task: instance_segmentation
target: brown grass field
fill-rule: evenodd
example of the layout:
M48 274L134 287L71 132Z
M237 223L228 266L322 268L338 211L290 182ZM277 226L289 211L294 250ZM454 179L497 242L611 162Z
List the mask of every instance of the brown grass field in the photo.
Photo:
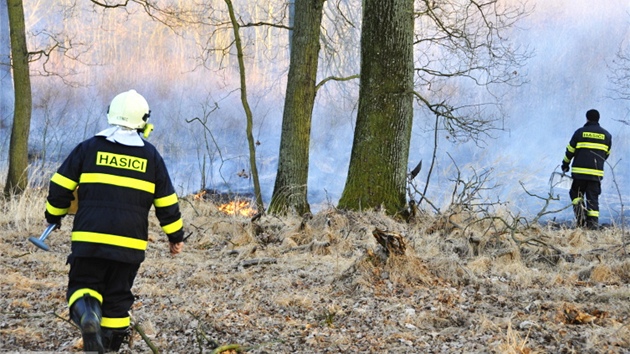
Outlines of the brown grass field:
M378 212L353 213L329 208L307 218L264 216L255 221L243 216L227 215L209 201L188 196L180 199L188 237L183 254L169 256L167 243L153 214L150 220L150 246L133 288L137 298L131 313L136 329L131 343L120 350L126 353L337 353L630 353L630 265L628 237L621 228L607 228L599 231L539 226L505 231L480 223L450 222L431 214L416 218L412 223L400 222ZM0 218L1 291L0 308L0 352L78 352L82 346L78 329L68 322L65 293L71 215L64 219L63 227L48 238L50 253L35 248L27 239L43 232L44 191L30 190L21 198L3 202ZM388 257L374 235L378 234L394 241Z

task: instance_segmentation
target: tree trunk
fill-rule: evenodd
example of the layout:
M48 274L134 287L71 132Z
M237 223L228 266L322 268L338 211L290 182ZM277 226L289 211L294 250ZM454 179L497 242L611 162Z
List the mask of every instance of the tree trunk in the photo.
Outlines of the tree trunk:
M14 89L14 113L9 152L9 162L8 173L4 191L6 197L21 193L26 189L28 182L28 143L32 106L31 85L30 81L28 59L29 55L27 50L23 4L22 0L7 0L9 19Z
M413 112L413 0L364 0L361 41L361 73L358 111L347 181L339 203L339 209L364 210L383 206L388 214L396 214L404 210L406 203L406 175L410 143Z
M234 40L237 51L237 55L239 67L240 83L241 100L246 116L247 125L246 132L249 149L249 159L252 179L254 184L254 189L256 204L258 211L264 210L258 172L256 162L256 152L254 139L252 130L253 128L253 115L248 102L245 70L243 49L239 29L240 27L236 18L231 0L225 0L233 27Z
M320 45L319 40L324 0L295 0L295 22L292 39L290 61L284 109L278 167L272 198L269 208L270 213L285 213L290 209L301 215L311 210L307 199L307 186L309 162L309 151L312 114L316 92L316 80Z

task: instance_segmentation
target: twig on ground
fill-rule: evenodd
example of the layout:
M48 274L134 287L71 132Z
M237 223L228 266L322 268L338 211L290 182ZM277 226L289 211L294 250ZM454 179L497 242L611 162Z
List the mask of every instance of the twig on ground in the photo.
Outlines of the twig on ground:
M197 216L201 215L200 214L191 201L185 198L178 199L181 201L187 202L191 207Z
M55 312L53 312L54 316L70 324L75 327L75 328L80 329L78 325L77 325L68 318L65 318Z
M321 241L313 240L313 241L307 244L290 248L288 251L312 251L330 246L330 242L326 241Z
M15 259L23 257L27 255L32 254L32 252L27 252L25 253L13 256L11 258Z
M274 258L259 258L261 259L257 259L245 260L239 263L235 268L241 267L245 268L257 265L268 264L276 264L278 259Z
M151 349L152 353L156 354L160 352L159 351L158 349L148 337L145 333L140 324L134 321L133 327L140 335L145 342L149 347Z

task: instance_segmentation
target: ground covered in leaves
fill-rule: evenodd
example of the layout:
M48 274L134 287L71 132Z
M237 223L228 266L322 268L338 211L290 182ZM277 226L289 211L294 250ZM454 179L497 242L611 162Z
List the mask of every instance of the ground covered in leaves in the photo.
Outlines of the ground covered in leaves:
M155 219L151 219L149 248L133 289L137 299L132 309L132 318L147 340L136 331L131 344L120 351L130 353L151 353L149 342L159 351L171 353L218 352L267 353L630 353L630 260L622 229L612 228L596 231L566 228L534 227L513 230L426 215L406 224L379 213L350 213L331 209L302 217L263 216L254 221L247 217L226 215L208 201L185 198L181 203L188 236L184 252L176 257L169 256L167 243ZM45 226L39 218L44 200L34 200L21 208L38 211L8 214L6 204L0 232L0 351L18 352L33 351L75 352L81 350L80 332L68 322L65 293L71 215L47 241L52 252L37 250L26 238L40 235Z

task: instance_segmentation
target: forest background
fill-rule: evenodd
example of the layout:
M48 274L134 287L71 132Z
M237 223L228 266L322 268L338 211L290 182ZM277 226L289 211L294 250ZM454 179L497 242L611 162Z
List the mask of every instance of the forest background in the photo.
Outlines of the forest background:
M245 128L246 124L238 92L238 67L233 53L223 51L233 39L230 30L188 25L180 28L148 17L144 9L133 1L123 8L104 9L91 3L24 1L29 50L50 47L53 39L66 38L67 53L53 53L31 63L33 86L33 111L29 152L34 183L44 182L65 154L77 143L106 127L105 112L110 99L117 93L134 87L149 100L156 129L150 139L164 154L178 192L183 195L207 188L252 191ZM628 4L622 1L608 1L597 8L585 1L526 2L500 1L499 5L521 7L528 12L512 27L501 32L524 59L514 67L515 86L480 87L459 77L443 77L439 94L460 107L487 104L482 113L494 123L478 136L459 135L441 125L436 131L434 113L415 105L408 170L422 160L425 166L415 181L420 191L430 181L433 187L426 190L426 198L442 208L450 203L454 178L475 178L488 173L489 185L483 198L503 202L525 215L538 212L541 204L526 191L546 192L550 173L557 169L571 133L584 122L584 111L594 107L602 113L602 125L613 133L613 152L608 170L615 172L603 181L602 218L609 221L622 215L626 169L621 157L627 146L627 101L623 100L624 86L619 84L619 67L623 68L629 23ZM241 27L244 42L248 92L254 118L253 130L263 198L268 204L277 170L283 104L289 56L289 33L286 28L267 26ZM318 91L313 113L308 178L309 200L315 211L338 201L346 179L356 117L359 79L328 82ZM319 80L330 75L348 77L359 73L359 41L361 8L350 1L325 1ZM1 65L0 160L6 166L13 101L9 66ZM288 15L283 2L238 3L236 11L243 24L282 19ZM8 32L5 24L0 35L0 56L6 65L8 55ZM208 13L208 19L219 20L225 2L208 3L216 12ZM559 209L568 203L566 190L557 189ZM448 53L437 51L430 54L448 59ZM435 166L427 168L435 153ZM2 23L7 24L3 8Z
M78 330L69 323L65 293L71 215L47 241L52 252L37 250L26 237L40 234L47 179L70 148L106 126L105 110L113 95L133 87L148 98L156 130L150 139L163 152L179 194L187 231L185 252L170 258L155 215L150 215L149 248L135 284L134 324L145 333L123 352L216 352L227 347L250 353L317 353L322 352L627 353L630 343L628 236L623 223L597 231L538 223L546 201L561 209L569 204L565 190L556 185L550 197L549 175L558 167L571 133L584 122L584 111L596 107L602 114L602 124L613 133L613 151L603 188L602 213L607 222L620 220L627 195L627 89L628 2L613 0L593 4L588 1L531 1L523 18L502 35L527 58L509 72L512 85L481 88L462 77L445 76L420 87L460 107L483 107L483 117L496 118L479 136L454 134L422 106L414 106L408 170L413 172L421 159L425 165L410 185L411 196L427 187L429 171L433 172L422 207L444 213L423 213L402 223L379 211L352 212L336 208L347 174L358 110L359 80L330 80L317 92L310 145L309 198L316 214L249 217L224 214L218 205L190 194L204 188L250 192L248 153L234 51L207 51L228 46L232 42L230 30L205 32L196 26L170 28L156 19L149 19L139 0L106 10L90 1L28 1L24 4L29 50L36 51L56 43L73 50L32 61L33 111L29 152L31 185L20 198L3 199L0 217L0 291L0 349L12 351L79 351L82 346ZM265 202L269 201L277 169L282 113L288 70L289 36L285 28L269 26L241 27L246 52L245 59L258 164ZM318 79L355 76L359 69L360 6L358 1L326 1ZM9 66L1 65L0 155L5 166L13 109ZM239 22L256 23L276 14L286 21L285 3L257 1L236 3ZM434 52L413 52L430 63L457 64L462 58L438 49ZM5 1L0 1L0 36L2 64L8 59ZM208 11L207 18L224 18L226 1L206 2L218 12ZM419 5L479 4L473 1L417 1ZM475 213L489 206L508 207L503 213ZM570 209L547 216L571 220ZM520 5L520 1L496 1L499 6ZM54 42L59 34L70 34L68 41ZM460 209L473 203L478 209Z

